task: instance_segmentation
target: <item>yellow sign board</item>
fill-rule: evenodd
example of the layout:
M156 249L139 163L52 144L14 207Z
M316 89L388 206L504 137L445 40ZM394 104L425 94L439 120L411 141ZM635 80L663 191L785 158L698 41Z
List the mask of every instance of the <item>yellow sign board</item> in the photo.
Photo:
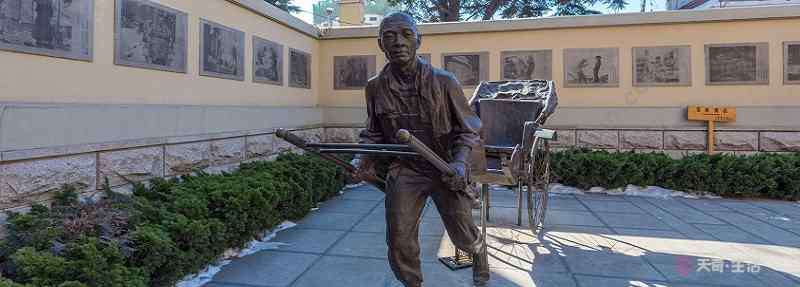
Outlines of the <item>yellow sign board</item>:
M688 106L687 111L687 120L707 121L708 125L708 153L711 154L714 152L715 140L715 136L714 132L715 128L715 122L730 122L736 120L736 108L732 107L718 107L696 106Z
M735 121L736 117L736 108L732 107L718 107L696 106L689 106L687 110L688 110L688 120L698 120L707 121L726 122Z

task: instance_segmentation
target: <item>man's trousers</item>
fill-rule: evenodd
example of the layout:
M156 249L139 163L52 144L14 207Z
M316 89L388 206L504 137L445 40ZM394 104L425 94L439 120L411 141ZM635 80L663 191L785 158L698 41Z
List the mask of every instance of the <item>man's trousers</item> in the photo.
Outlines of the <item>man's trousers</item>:
M454 245L458 248L471 254L481 254L483 243L480 232L473 221L471 200L461 192L453 191L444 186L438 175L424 175L410 168L395 164L388 173L385 205L386 209L388 256L391 267L396 277L407 287L413 287L422 286L419 239L418 235L423 209L429 196L433 199L449 236ZM475 264L473 270L473 279L486 282L489 276L488 264L484 253L480 264Z

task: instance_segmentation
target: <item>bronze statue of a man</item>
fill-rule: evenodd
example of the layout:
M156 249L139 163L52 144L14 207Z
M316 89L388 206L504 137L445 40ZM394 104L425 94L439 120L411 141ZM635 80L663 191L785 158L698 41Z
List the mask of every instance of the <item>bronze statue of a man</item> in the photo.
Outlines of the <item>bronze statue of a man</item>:
M430 164L421 159L391 159L387 176L386 201L387 243L389 248L388 257L395 276L407 287L422 286L423 281L419 256L420 251L418 237L420 218L428 197L432 197L450 238L456 247L473 255L473 279L475 286L486 286L489 276L489 268L485 252L481 252L484 242L472 218L470 197L453 189L467 178L471 150L480 144L479 134L480 120L469 107L460 85L451 73L433 67L428 63L418 58L416 53L421 41L414 19L406 13L391 13L380 23L378 43L389 62L378 75L368 81L366 88L366 100L368 117L366 129L360 134L361 143L399 143L395 136L399 129L406 129L428 146L456 171L457 176L444 176ZM362 157L359 164L357 176L363 179L373 177L376 158Z

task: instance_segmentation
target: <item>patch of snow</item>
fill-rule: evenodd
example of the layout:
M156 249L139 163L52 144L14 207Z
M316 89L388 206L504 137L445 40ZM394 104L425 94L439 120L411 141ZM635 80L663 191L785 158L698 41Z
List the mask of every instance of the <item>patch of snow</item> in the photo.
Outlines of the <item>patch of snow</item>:
M177 287L197 287L202 286L212 280L215 274L219 272L223 267L231 262L231 260L222 260L218 262L208 266L202 271L198 274L192 275L186 277L175 285Z
M686 195L684 192L676 191L655 186L648 186L644 188L632 185L628 185L625 189L625 195L635 196L650 197L664 198L664 199L676 196L682 196Z
M223 267L231 262L230 258L238 258L253 254L263 250L273 250L289 244L278 242L268 242L276 237L278 232L294 227L296 224L290 221L284 221L274 229L263 232L259 238L248 243L244 249L228 249L223 255L223 259L215 263L211 264L198 274L194 274L187 276L182 280L176 284L176 287L199 287L211 281L213 278Z
M589 193L606 193L606 189L602 187L593 187L586 191Z
M612 189L606 190L606 194L611 195L624 195L624 189L622 188L614 188L616 189Z
M550 193L557 194L600 194L626 196L648 197L663 198L663 199L677 197L692 199L704 198L713 199L722 198L719 196L707 193L699 193L699 194L673 190L657 186L649 186L643 187L632 185L628 185L624 188L606 189L602 187L593 187L588 190L584 190L577 188L563 185L555 183L550 185Z
M584 192L577 188L563 185L559 184L555 183L557 184L552 184L550 187L550 193L559 194L584 194Z
M768 218L773 220L788 221L786 222L791 221L791 219L786 217L780 216L769 216Z
M351 184L345 185L344 190L352 189L355 188L360 187L366 184L366 183L362 181L362 182L357 183L355 184Z

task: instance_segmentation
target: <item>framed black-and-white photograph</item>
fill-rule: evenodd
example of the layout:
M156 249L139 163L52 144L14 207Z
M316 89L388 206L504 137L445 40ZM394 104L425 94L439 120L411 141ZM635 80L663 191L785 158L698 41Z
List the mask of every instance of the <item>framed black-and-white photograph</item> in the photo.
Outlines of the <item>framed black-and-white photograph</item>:
M284 49L282 45L253 35L253 82L279 85L283 85L283 53Z
M784 84L800 84L800 42L784 42Z
M291 48L289 50L289 78L288 85L292 87L310 89L311 83L311 54Z
M204 19L200 19L200 75L228 79L243 81L245 77L244 73L245 69L244 52L245 40L245 36L244 32L209 21Z
M552 50L534 50L532 51L507 51L501 52L501 68L503 80L531 80L535 79L548 80L552 80Z
M564 87L619 87L619 52L618 48L580 48L578 49L565 49L563 57L564 67Z
M713 44L705 45L706 79L706 84L711 85L731 85L754 84L769 84L769 70L768 43L738 43L736 44Z
M691 86L691 50L690 46L658 46L656 47L635 47L632 49L633 63L633 86Z
M0 50L4 50L34 54L86 61L92 61L93 57L94 11L94 0L0 0Z
M450 53L442 55L442 62L444 69L454 74L456 78L463 87L475 87L482 81L488 80L488 52L481 52L479 53Z
M375 75L376 65L376 56L372 55L356 55L352 56L334 56L334 89L339 90L344 90L363 89L366 85L368 79Z
M187 14L177 10L146 0L116 0L115 60L115 64L120 65L151 69L185 73L187 69Z

